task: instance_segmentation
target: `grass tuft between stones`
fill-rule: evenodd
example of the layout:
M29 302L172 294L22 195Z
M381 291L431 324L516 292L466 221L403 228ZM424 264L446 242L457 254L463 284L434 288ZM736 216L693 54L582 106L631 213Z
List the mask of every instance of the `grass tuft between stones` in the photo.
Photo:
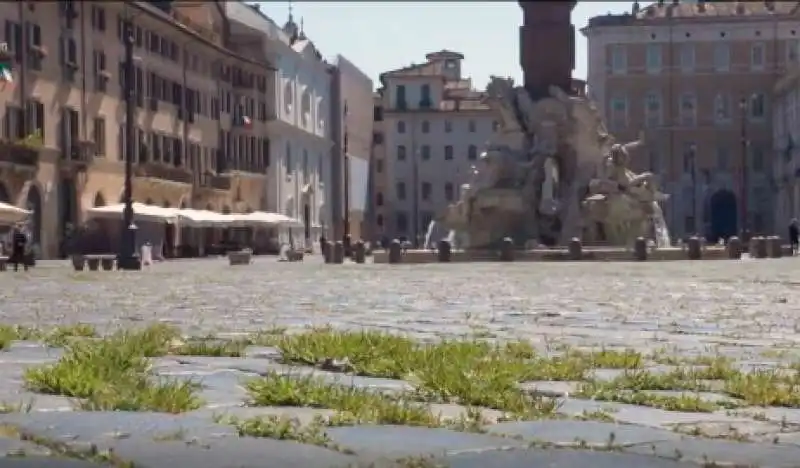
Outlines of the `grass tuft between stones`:
M26 386L32 391L78 398L81 409L92 410L150 411L177 413L198 408L202 403L196 395L199 384L185 380L160 378L152 374L150 357L164 355L177 334L171 328L163 326L153 326L137 331L121 331L103 339L74 341L66 344L65 353L55 364L27 369L24 375Z

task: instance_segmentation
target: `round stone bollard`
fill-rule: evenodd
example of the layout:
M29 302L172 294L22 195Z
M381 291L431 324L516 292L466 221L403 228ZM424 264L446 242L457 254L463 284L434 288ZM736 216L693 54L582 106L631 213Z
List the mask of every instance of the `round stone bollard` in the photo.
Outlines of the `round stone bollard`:
M514 260L515 249L513 239L506 237L501 241L499 254L500 260L506 262L510 262Z
M90 271L98 271L99 269L100 263L100 259L96 257L91 257L87 259L87 264Z
M396 264L401 263L402 255L402 247L401 243L398 239L394 239L390 244L388 250L388 263L392 264Z
M446 240L440 240L438 243L437 250L438 262L450 262L452 253L452 246L450 242Z
M112 271L114 268L115 258L113 257L103 257L101 260L101 266L104 271Z
M363 240L358 240L353 246L353 259L357 264L361 264L365 263L366 253L366 246Z
M634 242L634 246L633 251L634 259L638 261L646 261L648 256L648 251L647 242L644 237L637 237Z
M767 239L761 236L751 237L750 244L750 249L749 251L751 258L762 259L767 258L768 251L767 246Z
M85 267L85 259L83 255L72 255L71 259L73 267L75 271L83 271Z
M741 259L742 251L742 245L741 240L737 236L733 236L728 239L726 247L727 254L729 259L734 259L736 260Z
M568 248L568 253L569 259L574 261L582 259L582 244L580 240L576 236L569 241Z
M333 263L333 256L332 258L333 250L333 243L330 241L326 241L321 245L324 263L329 264Z
M767 238L767 242L768 258L782 258L782 251L781 238L778 236L770 236Z
M345 252L344 245L340 240L334 243L332 250L332 263L337 264L343 264L344 260L344 256Z
M688 239L687 244L687 253L688 259L693 260L700 260L702 257L703 243L701 239L696 236L693 236Z

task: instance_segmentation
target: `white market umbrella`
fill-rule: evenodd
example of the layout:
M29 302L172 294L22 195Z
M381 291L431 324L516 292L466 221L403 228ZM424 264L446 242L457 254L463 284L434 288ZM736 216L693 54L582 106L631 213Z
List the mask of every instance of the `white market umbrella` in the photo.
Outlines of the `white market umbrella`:
M25 220L31 213L31 211L6 203L0 201L0 225L6 224L4 225L14 224Z

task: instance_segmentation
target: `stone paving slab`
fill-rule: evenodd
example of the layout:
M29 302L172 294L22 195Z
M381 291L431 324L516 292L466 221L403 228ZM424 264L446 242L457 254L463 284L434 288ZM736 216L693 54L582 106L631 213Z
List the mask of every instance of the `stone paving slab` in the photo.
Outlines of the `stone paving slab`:
M40 326L82 322L108 330L160 321L180 327L187 335L228 334L233 336L268 328L331 325L341 328L370 327L427 341L478 333L486 339L527 339L544 352L556 353L559 346L630 348L649 353L663 348L678 356L719 354L735 360L745 370L770 369L800 359L796 346L800 341L800 289L796 289L797 258L765 261L604 264L508 264L392 266L372 265L324 266L314 261L279 264L262 258L251 266L232 270L223 259L159 264L144 272L71 272L66 265L47 262L27 273L0 275L0 323ZM33 343L18 342L0 356L0 402L7 405L31 403L31 413L0 414L0 425L10 425L43 440L64 443L76 450L112 448L117 456L147 467L188 462L199 467L254 466L368 466L373 462L397 467L394 457L434 457L448 467L681 467L713 462L769 467L791 467L800 465L800 408L747 408L709 413L669 411L634 405L575 399L576 383L524 383L531 392L559 399L559 413L571 416L602 410L612 422L559 420L492 424L486 434L403 427L342 427L325 429L334 440L355 454L287 441L239 437L231 426L213 422L219 413L243 418L264 415L291 415L305 422L331 411L302 408L248 408L241 380L271 372L300 377L314 374L329 382L389 392L408 390L407 381L358 377L276 363L277 350L266 347L248 347L245 358L169 357L155 359L155 374L201 381L206 407L181 416L140 413L76 413L69 398L32 394L21 387L25 368L56 361L61 351ZM0 439L0 466L97 467L95 463L47 457L49 448L3 435ZM759 443L692 437L697 428L710 437L748 436ZM431 405L449 418L466 410L458 405ZM596 369L595 377L609 380L621 374L617 369ZM673 366L648 366L649 372L669 372ZM710 391L703 399L715 400L720 396ZM27 457L12 457L15 451L25 451ZM615 451L600 450L611 444Z

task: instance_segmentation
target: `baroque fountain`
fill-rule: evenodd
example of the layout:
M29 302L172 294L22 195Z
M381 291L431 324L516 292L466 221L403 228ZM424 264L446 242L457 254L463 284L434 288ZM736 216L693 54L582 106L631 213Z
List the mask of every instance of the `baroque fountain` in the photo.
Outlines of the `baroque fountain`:
M475 167L470 181L462 186L460 199L440 214L428 230L427 246L447 235L459 246L471 249L493 248L508 236L518 245L563 244L576 237L586 243L601 242L607 245L628 246L638 237L650 238L657 247L669 247L669 235L659 203L668 198L659 189L652 173L635 174L629 167L630 151L645 144L644 138L625 144L617 143L607 131L595 106L587 98L568 95L557 86L549 86L549 96L533 101L524 87L515 87L512 79L492 77L486 93L486 102L499 115L499 130L489 142Z

